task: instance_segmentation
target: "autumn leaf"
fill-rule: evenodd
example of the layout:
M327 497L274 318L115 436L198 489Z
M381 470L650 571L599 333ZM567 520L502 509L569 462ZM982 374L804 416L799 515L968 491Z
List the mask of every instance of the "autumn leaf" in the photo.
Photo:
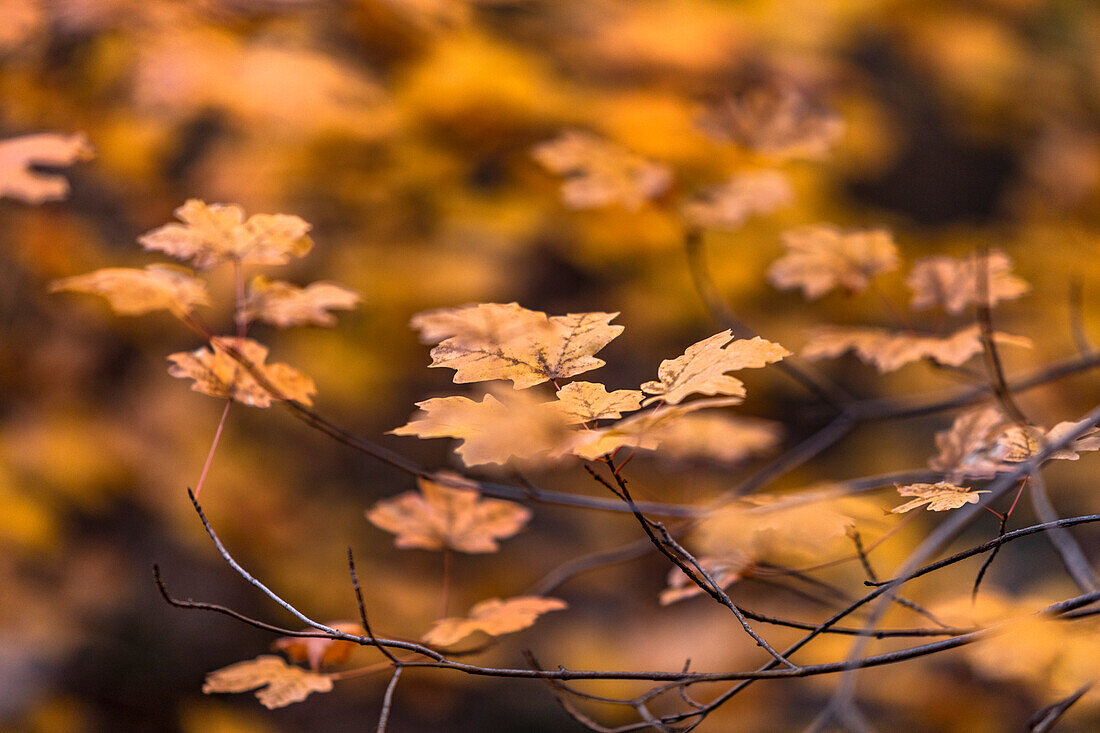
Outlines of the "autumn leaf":
M702 556L697 558L697 562L718 586L724 589L743 577L744 572L752 565L751 558L741 553L735 553L727 556ZM694 582L677 566L669 571L667 578L667 588L661 591L659 601L661 605L669 605L684 599L702 594L706 591Z
M303 700L314 692L327 692L333 690L333 681L330 677L287 664L282 658L272 655L263 655L251 660L241 662L219 669L208 674L202 689L203 693L236 693L257 689L256 696L263 705L269 709L280 708Z
M307 234L312 227L299 217L281 214L256 214L245 220L243 211L238 205L208 204L191 198L174 212L184 224L168 224L139 237L139 243L148 250L160 251L183 260L193 260L193 266L199 269L207 269L226 261L237 260L245 264L266 265L284 265L292 256L301 257L312 249L312 242Z
M50 292L67 291L95 294L106 298L114 312L124 315L138 315L153 311L165 309L180 317L187 315L195 306L208 304L205 282L192 276L191 272L182 268L165 265L149 265L144 270L133 268L105 268L89 273L57 280L50 284Z
M725 373L747 368L760 368L790 355L782 346L758 337L751 339L734 339L732 331L726 330L689 346L682 356L669 360L663 360L658 369L658 380L646 382L640 386L643 391L651 395L642 405L647 405L659 400L674 405L693 394L745 396L744 383Z
M416 403L420 409L407 424L391 431L394 435L412 435L422 438L452 437L463 440L456 452L467 466L495 463L502 464L513 458L529 461L552 458L567 450L573 433L568 426L568 420L554 402L540 402L523 392L499 390L486 394L480 403L461 396L433 398Z
M567 608L567 604L560 599L529 596L520 596L504 600L492 598L475 605L466 618L447 618L436 621L428 632L422 638L423 642L436 646L445 647L455 644L470 635L480 631L493 637L521 630L532 625L542 613Z
M63 135L54 133L38 133L0 141L0 198L6 197L18 199L31 204L39 204L46 201L65 199L70 189L68 181L60 175L37 170L36 166L53 167L62 167L71 165L77 161L91 159L95 154L84 134Z
M308 405L313 404L310 395L317 393L313 381L308 377L292 367L280 363L264 365L269 349L252 339L232 337L223 337L212 342L210 347L203 347L191 352L177 352L166 357L173 363L168 369L170 376L193 379L192 389L215 397L228 398L256 407L269 407L273 400L289 399ZM251 364L279 394L273 394L262 385L225 348L233 348Z
M778 443L782 432L777 422L756 418L718 414L694 413L676 420L664 421L657 430L651 432L650 437L658 443L658 457L664 459L693 460L707 460L730 465L740 462L750 457L766 453Z
M323 666L337 665L346 662L357 645L353 642L324 636L312 637L282 637L276 640L272 646L281 651L292 661L298 663L307 663L313 672L319 672ZM352 635L363 635L365 632L358 622L348 621L337 621L324 624L331 628ZM311 627L302 631L317 631Z
M604 428L579 432L574 437L571 450L573 454L586 460L595 460L625 447L642 450L657 450L661 447L663 437L671 432L675 441L675 425L691 413L704 409L736 405L741 402L740 396L731 398L704 399L681 405L662 405L660 409L650 410L630 416Z
M509 342L524 332L543 327L546 314L524 308L513 302L505 304L488 303L470 304L452 308L441 308L421 312L411 317L410 326L420 332L421 343L436 344L453 337L464 343L477 343L502 344Z
M791 202L793 193L787 178L776 170L739 174L723 184L703 189L689 200L683 207L683 216L692 225L700 228L733 231L739 230L750 216L768 214Z
M418 483L420 491L411 491L377 502L366 514L368 520L381 529L396 534L395 545L400 548L436 550L447 548L468 553L495 553L499 548L496 540L510 537L519 532L530 519L531 512L520 505L502 500L481 498L476 488L458 488L420 477ZM453 474L439 474L450 483L469 484Z
M983 350L979 326L973 325L944 337L904 331L898 332L875 328L824 327L813 331L801 355L808 360L837 357L851 350L864 362L875 366L882 372L890 372L910 363L926 358L951 366L959 366ZM1031 339L998 332L993 333L994 342L1007 345L1031 347Z
M967 487L957 486L947 482L939 482L934 484L926 483L919 483L896 487L901 496L912 496L916 498L906 503L893 508L891 513L904 513L925 505L928 511L944 511L959 508L969 503L978 503L981 493L990 493L986 491L972 491Z
M815 299L838 286L851 293L864 291L875 275L897 269L898 253L890 232L881 229L865 230L843 230L829 224L818 224L784 232L782 236L787 253L768 267L767 278L775 287L785 290L801 288L806 298Z
M532 156L547 169L564 177L561 196L568 206L579 209L596 208L618 203L630 210L637 210L648 200L662 195L672 183L672 172L667 166L649 161L593 134L577 130L567 130L556 139L537 145L532 151Z
M465 306L452 313L450 330L460 330L431 350L432 367L455 368L454 383L496 380L512 380L516 389L524 389L548 380L565 378L603 366L604 362L592 356L623 332L624 326L609 324L619 314L598 312L570 314L548 318L545 313L527 310L516 305L484 304L474 308ZM431 326L433 334L440 333L442 318L438 311Z
M1009 422L998 407L988 406L964 412L956 417L950 429L936 433L935 443L940 453L929 460L929 467L947 474L953 482L965 476L976 478L989 478L996 474L1002 462L989 456L988 451L992 446L994 438Z
M913 293L911 307L918 310L939 305L950 314L959 314L970 305L978 302L978 258L974 256L957 259L945 256L929 256L916 261L905 281ZM992 249L988 254L986 268L988 303L994 304L1000 301L1019 298L1031 289L1027 282L1011 273L1012 264L1010 258L1002 251Z
M622 417L622 412L631 412L639 409L644 395L638 390L617 390L609 393L603 384L580 381L575 381L564 386L557 392L558 406L570 424L590 423L597 420L618 419Z
M259 320L284 328L301 325L333 326L336 322L336 317L329 313L329 309L354 309L362 298L358 293L335 283L325 282L315 282L304 288L299 288L289 283L258 276L251 281L242 316L249 322Z

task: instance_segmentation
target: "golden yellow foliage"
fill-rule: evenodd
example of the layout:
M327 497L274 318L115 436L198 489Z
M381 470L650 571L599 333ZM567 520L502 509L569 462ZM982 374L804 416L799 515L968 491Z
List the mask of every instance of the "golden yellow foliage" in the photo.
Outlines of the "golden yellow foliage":
M815 299L839 286L849 293L862 292L876 275L896 269L898 262L898 253L891 234L883 229L845 231L828 224L818 224L784 232L783 243L787 250L785 255L771 264L767 273L768 279L775 287L786 290L801 288L806 298Z
M604 428L579 432L575 435L572 447L573 454L588 460L595 460L625 447L642 450L659 450L666 435L670 435L674 444L683 434L677 424L686 419L689 414L702 409L729 406L741 403L740 397L704 399L681 405L666 405L630 416ZM705 450L705 446L692 446L689 450Z
M124 315L137 315L159 310L168 310L181 318L191 312L195 306L209 304L204 281L194 277L190 271L180 267L165 265L151 265L142 270L131 268L106 268L82 275L74 276L54 281L50 287L50 292L67 291L95 294L106 298L114 312Z
M337 318L327 311L333 309L354 309L362 298L358 293L338 284L329 282L315 282L302 289L284 281L272 280L258 275L251 281L242 312L246 321L264 321L282 328L301 325L334 326Z
M542 613L568 608L567 604L560 599L529 596L519 596L506 599L492 598L474 605L465 618L447 618L436 621L432 627L422 638L425 643L443 647L450 646L479 631L492 636L497 636L521 630L531 626Z
M747 368L760 368L789 356L790 352L778 344L756 337L749 339L734 339L732 331L726 330L689 346L681 356L660 362L657 379L640 385L642 390L651 396L643 404L661 401L674 406L692 394L745 396L744 383L725 373Z
M959 314L967 307L979 301L978 275L983 273L987 280L986 295L990 304L1018 298L1031 290L1026 281L1011 273L1012 261L1003 251L990 250L984 269L980 268L977 255L959 259L943 256L929 256L916 261L905 281L913 293L911 308L918 309L940 306L950 314Z
M314 692L327 692L333 690L333 681L330 677L287 664L282 658L271 655L262 655L254 659L237 663L208 673L202 689L204 693L229 692L243 692L259 688L255 695L263 705L269 709L280 708L303 700Z
M890 372L926 357L944 365L959 366L983 351L979 326L973 325L961 329L948 336L925 335L907 331L896 332L878 328L844 327L823 327L813 331L801 354L808 360L838 357L845 352L852 351L864 362L875 366L881 372ZM1032 342L1029 338L996 332L992 335L996 343L1030 348Z
M692 225L699 228L732 231L740 229L747 219L754 215L766 215L790 203L793 197L791 186L786 176L773 169L754 172L738 174L725 183L701 189L684 205L682 212L685 219Z
M37 204L47 201L64 199L69 193L69 183L62 175L35 170L34 166L66 167L80 160L87 160L94 156L94 151L83 133L64 135L53 133L38 133L0 141L0 198L7 197L18 199L31 204Z
M269 407L271 402L287 399L311 405L311 395L317 393L313 381L301 372L285 364L279 363L264 365L269 349L252 339L232 337L222 337L212 342L211 347L203 347L191 352L177 352L166 357L173 363L169 368L169 374L176 377L193 379L192 389L216 397L227 398L256 407ZM273 393L259 382L227 351L227 347L235 350L256 369L277 392Z
M564 386L557 392L558 406L571 424L577 424L609 419L618 419L622 417L622 412L630 412L640 409L643 396L642 392L635 390L616 390L609 393L603 384L580 381L574 381Z
M919 483L898 487L898 491L901 496L912 496L916 498L906 503L893 508L891 513L905 513L909 511L926 505L927 511L944 511L958 508L970 503L977 503L980 499L980 494L990 493L986 491L973 491L966 487L956 486L947 482L939 482L934 484L924 483Z

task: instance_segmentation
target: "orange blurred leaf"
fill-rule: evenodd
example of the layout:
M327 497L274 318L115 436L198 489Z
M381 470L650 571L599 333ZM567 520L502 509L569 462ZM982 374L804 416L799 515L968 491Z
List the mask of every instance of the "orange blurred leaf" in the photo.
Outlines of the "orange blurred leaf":
M972 325L945 337L907 332L897 332L874 328L823 327L813 332L801 355L808 360L837 357L851 350L864 362L875 366L882 372L894 371L907 364L926 358L951 366L959 366L983 350L979 326ZM993 337L997 343L1024 347L1032 346L1029 338L994 332Z
M258 276L251 281L243 312L245 319L249 321L261 320L283 328L301 325L334 326L337 319L327 310L332 309L354 309L362 298L358 293L335 283L325 282L315 282L302 289L286 282Z
M704 399L681 405L662 405L660 409L649 410L630 416L604 428L578 432L575 436L571 450L574 455L589 460L595 460L624 447L643 450L656 450L661 447L663 438L671 432L675 441L674 424L684 419L688 414L703 409L736 405L741 402L740 396L731 398Z
M205 694L224 692L234 693L248 691L258 688L255 695L263 705L269 709L280 708L303 700L314 692L327 692L333 690L333 681L330 677L289 665L282 658L271 655L262 655L254 659L241 662L213 671L207 675L202 689Z
M745 570L751 566L751 557L737 552L726 556L702 556L697 558L697 562L719 587L725 589L742 577ZM690 579L680 568L674 567L669 572L667 578L667 588L661 591L659 601L661 605L668 605L687 598L703 594L704 590Z
M105 268L86 274L55 280L50 286L50 292L68 291L95 294L106 298L114 312L124 315L138 315L153 311L165 309L180 317L190 313L195 306L208 304L204 281L192 276L191 272L182 268L165 265L151 265L142 270L131 268Z
M560 599L529 596L520 596L504 600L493 598L479 603L473 607L466 618L447 618L436 621L431 628L422 638L423 642L437 646L449 646L479 631L492 636L496 636L521 630L532 625L542 613L567 608L567 604Z
M897 269L898 253L891 234L885 230L843 230L828 224L818 224L783 232L783 243L787 250L785 255L771 264L767 272L768 279L775 287L785 290L801 288L806 298L815 299L839 286L849 292L862 292L875 275Z
M94 157L94 152L85 136L81 133L66 135L51 133L38 133L0 141L0 198L7 197L18 199L31 204L38 204L46 201L65 199L70 189L68 181L61 175L35 170L34 166L62 167L71 165L78 160L86 160Z
M307 663L313 672L318 672L323 666L342 664L348 660L352 652L358 645L353 642L327 637L282 637L273 642L272 646L281 651L292 661L298 663ZM365 632L358 622L348 621L326 622L329 627L348 634L363 635ZM308 628L303 631L317 631L313 628Z
M751 339L734 339L732 331L726 330L689 346L683 355L671 360L663 360L658 369L658 379L640 385L643 391L651 395L643 404L647 405L659 400L669 404L677 404L692 394L745 396L744 383L725 373L746 368L760 368L790 355L789 351L777 344L758 337Z
M684 218L692 225L700 228L733 231L739 230L749 217L755 215L766 215L791 202L793 194L788 178L777 171L763 171L739 174L723 184L706 188L691 198L683 207Z
M310 395L317 393L313 381L307 376L285 364L279 363L264 365L269 349L252 339L232 337L223 337L214 341L210 347L203 347L191 352L177 352L166 357L173 363L168 369L170 376L193 379L192 389L215 397L228 398L256 407L269 407L273 400L289 399L308 405L313 404ZM235 349L254 366L279 394L273 394L264 387L223 347L222 343Z
M929 256L916 261L906 279L907 284L914 294L910 307L918 310L939 305L952 314L959 314L968 306L978 302L978 261L976 256L957 259L945 256ZM988 301L993 304L999 301L1019 298L1031 289L1027 282L1011 273L1012 264L1010 259L1003 251L991 250L988 255L986 267Z
M934 484L926 483L918 483L905 486L899 486L897 490L901 496L912 496L916 498L906 503L893 508L891 513L905 513L909 511L926 505L927 511L944 511L959 508L969 503L978 503L981 493L990 493L986 491L972 491L967 487L957 486L947 482L939 482Z

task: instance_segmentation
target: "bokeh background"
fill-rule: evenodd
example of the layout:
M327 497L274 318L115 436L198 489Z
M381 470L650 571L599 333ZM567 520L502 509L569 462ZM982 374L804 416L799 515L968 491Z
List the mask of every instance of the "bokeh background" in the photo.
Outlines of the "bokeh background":
M140 266L157 260L134 242L189 198L242 204L248 213L294 213L312 223L316 249L286 273L295 280L335 279L363 293L363 305L332 329L257 330L273 354L316 379L318 409L338 423L434 467L453 466L447 443L382 435L407 419L416 400L457 392L406 324L422 308L514 300L545 312L620 311L626 333L600 354L609 365L593 376L618 389L652 378L658 362L717 330L692 289L674 199L738 171L778 167L794 182L796 204L706 241L715 282L738 314L771 339L797 350L813 323L890 324L890 313L872 299L832 295L812 304L767 285L763 271L781 252L780 231L816 222L893 228L904 257L967 253L981 240L1008 252L1034 292L998 310L998 325L1036 340L1036 348L1007 355L1013 373L1072 354L1069 296L1076 280L1083 284L1085 324L1095 323L1100 285L1100 6L1072 0L744 0L334 0L3 0L0 4L0 138L41 131L85 132L97 156L68 170L69 200L37 206L0 201L0 726L15 731L353 731L374 726L387 677L358 678L285 710L266 711L249 695L205 697L200 690L205 672L267 651L272 637L222 617L168 608L152 584L151 565L158 562L172 591L294 626L220 561L190 507L184 490L196 481L223 405L167 375L165 355L201 345L166 315L119 319L94 299L46 293L50 280L109 266ZM375 500L413 488L410 478L351 453L277 411L236 407L202 495L214 525L243 564L316 619L353 618L355 609L343 562L349 544L359 557L373 623L381 633L423 634L439 607L439 554L399 550L362 515ZM667 568L650 558L587 573L554 591L572 605L489 652L485 661L514 664L528 645L550 666L614 668L739 668L758 660L751 645L705 600L658 606ZM878 724L916 732L1009 730L1052 699L1041 683L985 679L954 653L862 675L866 711ZM761 72L788 80L842 117L846 130L829 154L814 160L776 159L710 138L695 124L701 105ZM397 690L390 731L570 730L573 725L542 685L410 672ZM637 526L621 517L537 506L534 523L496 555L456 558L452 610L494 595L516 595L566 559L636 538ZM567 128L589 129L675 170L674 190L644 207L571 211L559 198L559 181L531 159L530 148ZM949 415L865 428L779 485L783 488L923 465ZM700 730L790 730L808 723L828 696L830 681L755 686ZM644 498L695 502L732 485L751 468L638 460ZM1039 539L1005 548L989 580L1011 593L1073 594ZM744 412L790 422L790 441L816 426L810 395L768 370L751 374ZM885 377L845 359L827 369L863 397L954 387L959 377L916 365ZM1074 418L1100 394L1087 375L1027 394L1023 403L1047 424ZM1096 512L1093 461L1050 471L1051 494L1062 514ZM823 615L821 606L763 582L745 582L739 591L746 605L807 617ZM938 520L929 515L908 526L876 559L888 569ZM538 477L545 487L597 494L599 489L574 467ZM945 598L968 586L972 568L921 590ZM1088 730L1098 722L1095 704L1070 714L1065 730ZM831 581L857 588L859 568L829 570ZM846 642L815 646L814 662L844 655ZM897 274L883 286L902 306L909 296ZM228 333L232 314L222 306L206 318ZM967 536L978 542L997 531L992 518ZM594 708L609 723L620 713Z

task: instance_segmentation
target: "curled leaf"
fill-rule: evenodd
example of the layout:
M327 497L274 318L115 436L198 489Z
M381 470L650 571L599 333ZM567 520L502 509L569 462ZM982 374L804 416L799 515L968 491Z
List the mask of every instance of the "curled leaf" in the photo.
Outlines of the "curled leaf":
M959 258L943 256L931 256L920 259L914 264L905 282L913 292L911 307L917 310L941 305L949 314L959 314L970 305L978 302L978 256ZM1030 290L1028 283L1011 273L1012 264L1010 258L1002 251L990 250L986 262L987 294L990 305L1000 301L1019 298Z
M281 651L292 661L298 663L307 663L313 672L319 672L323 666L336 665L346 662L357 645L353 642L321 636L315 637L282 637L276 640L272 646ZM363 635L365 632L358 622L348 621L337 621L325 623L331 628L353 635ZM311 626L303 631L317 631Z
M977 503L980 499L980 494L990 492L986 491L972 491L967 487L957 486L947 482L939 482L934 484L926 483L918 483L905 486L899 486L897 490L901 496L912 496L916 498L906 503L893 508L891 513L904 513L925 505L928 511L944 511L959 508L969 503Z
M530 519L531 512L520 505L502 500L481 498L475 488L456 488L420 477L418 483L420 490L407 492L378 502L366 513L367 519L380 528L397 535L395 545L400 548L437 550L447 548L468 553L494 553L500 548L496 540L511 537L521 530ZM442 474L452 483L461 482L458 476Z
M302 289L289 283L258 276L251 281L242 316L248 321L260 320L284 328L301 325L334 326L337 318L327 311L331 309L349 310L356 307L361 298L358 293L335 283L325 282L315 282Z
M468 616L464 618L447 618L436 621L422 639L426 643L442 647L450 646L479 631L492 636L515 632L531 626L542 613L567 608L567 604L560 599L529 596L520 596L502 600L495 597L479 603L470 609Z
M212 342L211 348L203 347L191 352L180 352L169 355L168 360L174 363L168 369L170 376L193 379L192 389L216 397L227 398L256 407L269 407L272 401L288 399L308 405L312 404L311 395L317 393L313 381L307 376L283 363L264 365L268 350L265 346L247 338L224 337ZM226 347L234 349L255 368L277 393L273 393L254 378L252 374L227 351Z
M853 351L864 362L875 366L882 372L894 371L907 364L926 358L951 366L959 366L983 350L979 326L972 325L945 337L907 332L896 332L875 328L822 327L813 332L802 353L803 357L809 360L837 357L848 351ZM993 333L994 342L1009 345L1031 347L1031 339L998 332Z
M57 280L50 284L50 292L67 291L95 294L106 298L114 312L124 315L138 315L157 310L167 309L177 316L183 316L191 312L195 306L208 304L205 282L192 276L190 272L182 268L165 265L151 265L142 270L134 268L105 268L89 273Z
M609 419L618 419L622 417L622 412L631 412L639 409L644 395L638 390L617 390L609 393L603 384L580 381L575 381L564 386L557 392L558 406L571 425Z
M251 660L241 662L213 671L207 675L202 690L206 694L223 692L230 693L244 692L257 689L256 696L263 705L269 709L280 708L303 700L314 692L327 692L333 690L333 681L330 677L287 664L280 656L262 655Z
M739 230L750 216L768 214L789 203L794 196L787 178L776 170L739 174L723 184L703 189L683 206L683 217L692 225L701 228L731 231Z
M38 204L46 201L65 199L70 189L68 181L63 176L34 169L36 166L53 167L68 166L79 160L86 160L94 156L94 152L85 136L80 133L69 135L50 133L38 133L0 141L0 198L6 197L18 199L30 204Z
M884 229L862 230L842 230L829 224L819 224L783 232L783 243L787 250L785 255L771 264L767 273L768 279L775 287L785 290L801 288L806 299L816 299L838 286L851 293L863 291L875 275L897 269L898 253L891 234Z
M671 185L672 173L667 166L649 161L591 133L568 129L555 139L538 145L532 151L532 156L547 169L564 177L561 196L567 205L574 208L596 208L618 203L631 210L637 210L648 200L662 195Z

